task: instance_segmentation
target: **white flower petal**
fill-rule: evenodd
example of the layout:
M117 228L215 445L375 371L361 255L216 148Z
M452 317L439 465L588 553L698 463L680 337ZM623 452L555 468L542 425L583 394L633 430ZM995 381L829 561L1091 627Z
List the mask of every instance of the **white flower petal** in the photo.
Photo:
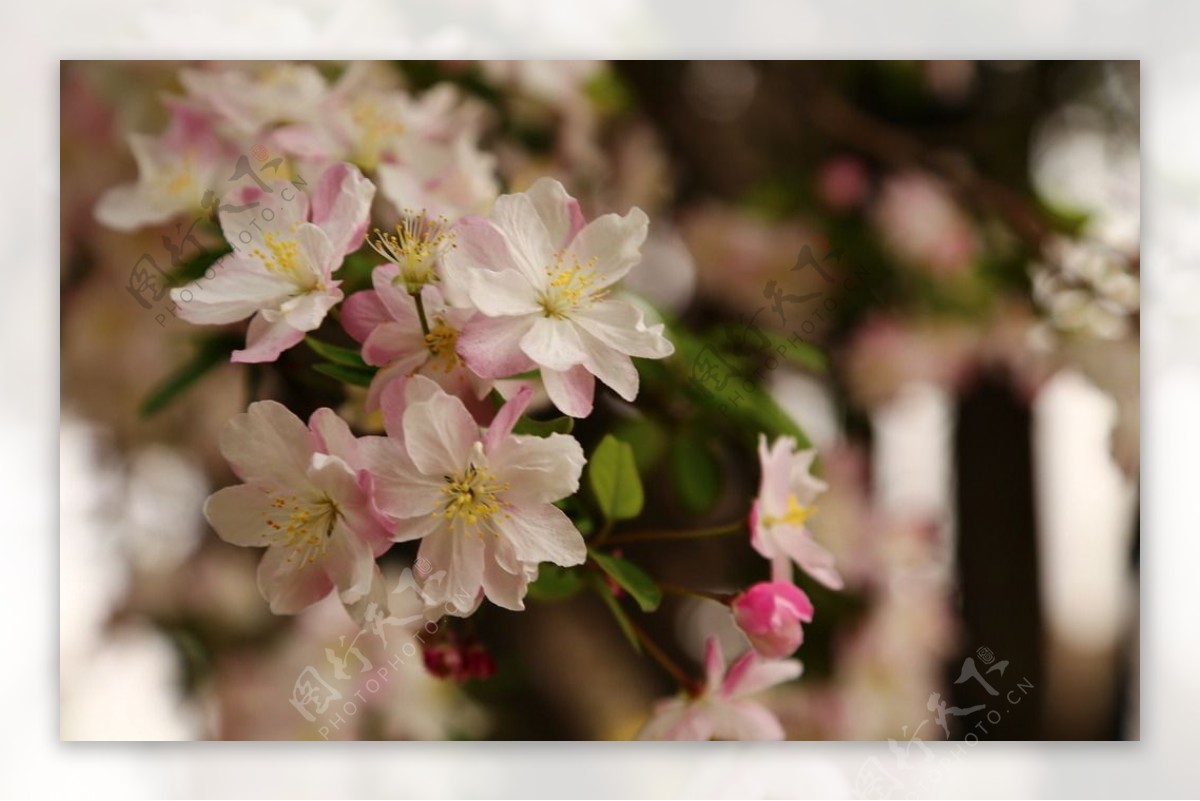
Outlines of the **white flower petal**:
M534 182L525 192L545 226L549 235L551 246L556 250L565 247L578 230L584 226L578 202L568 194L561 182L548 177L543 177Z
M467 535L461 531L445 528L424 538L418 553L418 563L423 561L429 565L429 570L421 583L421 588L431 606L441 607L446 613L461 616L468 614L476 608L479 594L483 587L485 544L481 537Z
M549 398L562 413L576 418L584 418L591 414L593 406L595 383L595 378L584 366L580 365L565 371L546 369L540 370L543 384Z
M472 304L481 312L490 317L538 314L542 311L538 301L538 291L525 275L515 270L496 271L484 270L476 270L469 274L467 281L468 293Z
M552 370L563 371L584 363L588 359L589 354L574 324L569 320L544 317L535 317L533 324L520 341L521 350L539 366Z
M536 320L533 316L519 317L489 317L478 315L468 322L460 334L457 344L457 351L471 370L481 377L495 379L510 377L534 368L535 364L520 347L520 342Z
M282 304L295 290L289 281L263 270L261 266L237 254L232 254L217 262L212 268L212 278L205 277L171 290L170 295L176 304L178 316L194 324L226 324L246 319L262 308L273 308Z
M266 549L257 571L257 583L263 597L268 600L272 613L278 615L296 614L327 596L333 588L333 583L323 568L315 563L297 566L300 562L289 549L274 547Z
M591 264L598 279L595 285L597 289L608 287L620 280L641 259L640 248L647 235L649 222L648 217L641 209L635 207L622 217L611 213L597 218L582 228L567 248L567 262L575 259L581 264Z
M248 483L270 488L293 489L308 488L307 470L314 450L312 436L304 423L283 405L274 401L261 401L251 404L246 413L237 415L228 422L220 434L219 442L222 455L228 460L239 477Z
M233 351L230 361L236 363L263 363L275 361L282 352L294 346L304 339L304 332L290 325L286 318L279 317L270 322L267 317L268 312L260 311L252 319L248 328L246 348Z
M505 493L506 501L517 506L553 503L578 491L581 473L586 460L579 442L569 435L553 434L545 438L530 436L509 436L498 442L487 454L498 479L511 485Z
M490 218L504 234L507 240L511 257L514 264L534 286L542 286L547 282L546 267L552 262L555 249L547 229L530 198L522 194L502 195L496 200Z
M674 351L674 346L664 335L664 327L661 323L648 328L645 324L642 311L628 301L608 300L579 310L572 315L572 319L582 328L608 347L630 356L658 359L671 355Z
M445 394L438 387L438 393L422 401L408 404L403 417L404 443L410 457L418 469L428 476L440 476L454 473L464 469L468 462L473 444L480 439L479 427L460 399ZM409 380L410 385L418 379L429 380L419 376Z
M511 543L518 558L522 561L532 563L551 562L564 567L582 564L586 559L586 547L582 536L568 517L559 509L549 504L512 509L506 517L495 519L495 524L501 535Z
M245 483L223 488L212 494L205 502L203 511L206 518L222 540L238 546L260 547L268 544L274 532L266 523L271 512L278 511L272 503L273 497L269 491Z

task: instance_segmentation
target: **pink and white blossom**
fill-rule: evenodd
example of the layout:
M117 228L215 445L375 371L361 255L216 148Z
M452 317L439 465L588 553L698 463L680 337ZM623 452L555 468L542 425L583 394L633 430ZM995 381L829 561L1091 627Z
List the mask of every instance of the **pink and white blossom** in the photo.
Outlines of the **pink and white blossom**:
M108 228L125 231L162 223L180 215L200 212L205 193L215 188L224 176L220 173L232 163L229 149L217 136L214 130L212 117L194 105L177 99L167 100L170 121L165 131L158 137L135 133L129 137L129 144L138 168L138 178L135 182L114 187L101 197L95 208L96 219Z
M660 701L656 706L652 717L637 735L640 740L783 740L785 733L776 716L759 702L749 699L753 695L801 676L802 664L796 660L766 661L753 651L745 653L726 669L724 654L717 637L708 637L705 651L706 682L697 694Z
M455 221L465 214L483 214L490 208L499 190L496 174L496 158L476 147L473 136L459 135L447 142L411 135L400 138L395 145L393 160L378 165L377 175L382 195L400 211L419 209L430 216L442 216Z
M336 587L344 603L355 603L369 592L375 569L374 557L391 547L387 522L376 510L371 499L372 478L365 468L359 440L332 410L325 408L315 411L307 426L284 406L271 400L253 403L247 412L233 417L220 436L221 451L243 483L216 491L204 504L204 514L221 538L235 545L267 548L258 570L258 587L275 614L294 614L324 598Z
M191 97L212 109L235 137L252 137L273 124L306 121L316 118L329 92L329 86L317 68L309 64L277 63L263 69L228 68L183 70L179 79Z
M750 517L751 544L760 554L781 566L793 562L816 580L833 589L841 589L843 582L835 567L832 555L815 540L806 523L814 511L816 497L827 489L827 484L810 473L817 452L813 449L798 451L796 441L790 437L779 437L769 449L765 437L760 435L759 456L762 473L759 492L752 506Z
M405 279L398 264L387 264L374 270L372 276L374 289L353 294L344 303L341 321L347 332L362 344L362 357L368 364L380 367L370 385L365 407L370 412L378 408L383 389L393 381L416 374L421 374L433 379L449 393L469 400L485 397L493 383L474 375L459 357L456 348L461 329L474 314L472 309L451 307L446 304L438 287L429 283L419 288L429 328L428 333L424 332L414 297L405 289Z
M223 203L219 218L225 236L236 250L212 268L212 274L170 292L182 318L196 324L227 324L251 317L245 349L233 352L233 362L270 362L303 339L305 332L317 329L330 309L343 299L340 282L332 278L347 254L358 248L364 238L375 188L352 164L331 165L320 177L311 196L287 184L279 183L268 193L255 186L245 187L226 200L241 207L256 204L246 211Z
M376 484L378 508L395 521L395 541L421 540L417 561L429 568L420 588L429 603L442 606L448 614L464 616L473 612L482 596L507 609L522 610L528 583L537 576L539 563L549 562L566 567L582 564L587 557L583 538L570 519L552 503L576 492L585 460L579 443L569 435L553 434L545 438L511 434L514 426L530 401L531 390L523 389L499 411L488 430L481 429L460 399L446 394L434 381L419 375L389 385L381 395L387 436L364 439Z
M448 142L460 138L472 148L478 137L483 107L465 100L462 92L452 84L440 84L419 95L413 95L403 90L372 85L369 76L352 66L335 84L324 99L319 112L308 121L278 128L271 135L272 141L287 152L302 158L326 161L349 161L368 171L397 161L406 141Z
M636 207L624 216L609 213L585 224L579 205L555 179L540 179L525 193L505 195L496 200L489 219L465 218L456 226L457 246L442 259L447 296L454 303L464 300L482 313L463 330L458 350L477 374L487 378L504 378L538 367L552 403L569 416L584 417L591 413L597 377L629 402L638 394L638 374L630 357L663 358L675 351L660 325L647 326L637 305L612 297L614 285L640 260L640 247L646 237L649 219Z
M802 623L812 622L814 607L807 595L792 583L783 581L757 583L736 597L731 605L735 621L750 642L755 651L765 658L779 659L789 656L797 650L803 641Z

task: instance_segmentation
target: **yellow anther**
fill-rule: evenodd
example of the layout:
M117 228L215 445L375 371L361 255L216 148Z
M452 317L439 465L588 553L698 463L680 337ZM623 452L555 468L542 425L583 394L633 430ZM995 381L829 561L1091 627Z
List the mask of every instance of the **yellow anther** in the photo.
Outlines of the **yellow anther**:
M780 524L803 526L815 510L815 506L801 506L795 494L790 494L787 503L787 510L780 516L767 515L763 521L768 526Z
M400 268L400 274L396 283L403 283L409 293L418 292L423 285L437 281L437 275L435 270L437 259L445 249L454 247L454 236L445 217L429 218L424 211L417 213L406 209L401 220L396 226L395 234L377 229L367 238L368 244L382 256Z

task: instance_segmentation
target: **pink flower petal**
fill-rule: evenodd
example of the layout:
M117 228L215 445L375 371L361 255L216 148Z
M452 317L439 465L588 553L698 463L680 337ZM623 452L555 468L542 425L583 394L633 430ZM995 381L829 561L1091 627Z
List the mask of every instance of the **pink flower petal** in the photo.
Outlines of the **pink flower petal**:
M371 203L375 194L375 186L363 176L357 167L344 162L332 165L322 174L312 195L312 222L321 227L328 237L336 254L345 255L355 250L362 244L369 221Z
M565 414L577 418L585 418L592 412L596 378L581 365L566 371L543 369L541 375L547 394L556 407Z

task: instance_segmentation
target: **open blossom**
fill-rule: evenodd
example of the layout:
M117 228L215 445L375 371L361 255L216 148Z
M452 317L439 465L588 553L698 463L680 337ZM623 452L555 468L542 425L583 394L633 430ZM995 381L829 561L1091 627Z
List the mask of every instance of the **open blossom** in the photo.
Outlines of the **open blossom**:
M811 576L832 589L840 589L844 583L835 568L833 556L814 539L805 523L813 512L816 497L828 486L809 472L817 452L812 449L797 452L795 439L782 436L768 449L765 436L760 435L759 456L762 474L759 492L752 506L750 520L751 544L763 556L778 563L792 561Z
M506 378L538 367L551 402L568 415L585 418L592 410L596 377L630 402L638 395L638 374L630 357L663 358L673 353L673 345L663 336L663 325L646 326L641 311L631 303L611 297L612 288L640 259L639 249L647 234L648 218L636 207L624 216L606 214L585 225L578 204L555 179L540 179L527 192L498 197L489 219L465 218L456 227L457 247L444 256L443 267L448 297L455 303L462 295L482 313L465 328L459 340L459 352L476 373L487 378Z
M763 657L776 659L789 656L797 650L803 640L803 632L801 624L811 622L814 612L812 603L804 592L790 582L777 581L757 583L736 597L731 606L736 623L750 641L754 649Z
M422 540L417 562L428 567L420 586L429 604L442 605L448 613L464 616L474 611L482 595L501 607L520 611L529 581L536 578L539 563L551 562L564 567L582 564L587 556L583 538L569 518L552 503L577 491L585 458L575 438L555 433L545 438L513 435L511 431L531 399L531 390L524 388L500 410L489 428L482 431L460 399L446 394L436 383L420 375L389 385L381 398L388 437L367 438L368 457L375 480L379 509L396 521L395 541Z
M448 142L459 137L472 146L477 139L485 106L465 99L463 93L453 84L443 83L417 95L398 89L381 87L358 63L346 70L323 99L319 112L306 121L281 127L271 133L271 141L287 152L302 158L324 161L349 161L368 171L397 161L406 141Z
M382 390L394 380L419 373L433 379L451 394L466 398L483 398L493 383L480 378L470 371L458 356L456 349L458 336L474 310L447 306L437 285L418 285L429 327L428 334L423 329L414 299L405 288L406 283L401 267L395 264L388 264L373 270L374 289L353 294L344 303L341 322L349 334L362 344L362 357L368 364L380 367L369 388L366 407L369 412L378 409Z
M317 115L329 91L326 80L315 66L307 64L280 63L271 65L265 69L249 69L229 68L184 70L179 78L189 95L215 111L235 136L251 136L273 124L309 120Z
M303 339L305 332L317 329L330 309L344 297L339 282L332 277L347 254L358 248L364 237L375 188L352 164L331 165L320 177L311 196L281 182L267 193L253 185L237 192L230 202L239 206L258 204L245 211L223 203L219 217L225 237L236 251L213 268L213 277L205 277L170 292L182 318L197 324L227 324L253 316L248 331L246 349L233 352L233 362L270 362Z
M221 538L235 545L267 548L258 570L258 586L275 614L294 614L320 600L336 587L344 603L355 603L369 592L375 568L374 557L391 546L386 520L375 510L371 497L371 478L364 465L359 442L333 410L325 408L315 411L307 426L284 406L271 400L253 403L247 412L232 418L220 437L221 451L244 483L221 489L209 497L204 506L205 516Z
M393 161L379 165L377 175L382 195L399 210L411 208L422 209L428 214L456 219L465 214L482 214L490 208L500 188L495 177L496 161L494 156L479 149L474 142L474 137L464 134L445 142L412 135L402 137L396 144Z
M652 717L637 736L644 740L783 740L785 733L777 718L764 706L749 697L771 687L797 678L802 673L802 664L796 660L766 661L753 651L749 651L737 659L726 672L724 654L716 637L710 637L706 643L705 659L706 681L699 693L693 696L682 696L659 702Z
M96 220L110 228L126 231L167 221L176 216L201 210L205 193L213 188L225 177L220 171L229 169L228 149L215 134L211 117L199 108L180 99L168 100L170 121L165 131L158 137L134 133L128 139L138 169L138 178L136 182L112 188L101 197L95 209Z

